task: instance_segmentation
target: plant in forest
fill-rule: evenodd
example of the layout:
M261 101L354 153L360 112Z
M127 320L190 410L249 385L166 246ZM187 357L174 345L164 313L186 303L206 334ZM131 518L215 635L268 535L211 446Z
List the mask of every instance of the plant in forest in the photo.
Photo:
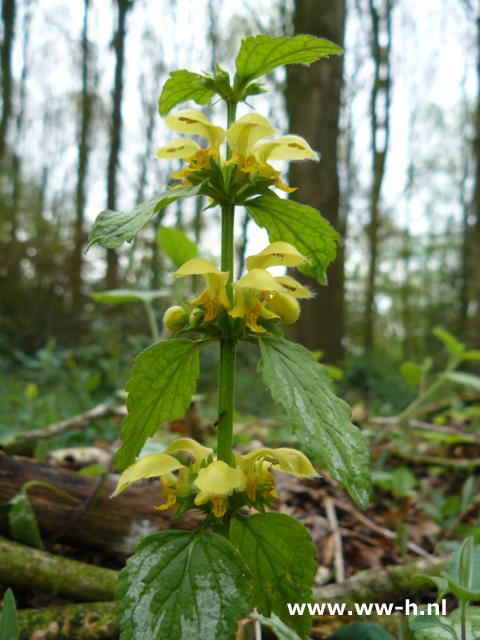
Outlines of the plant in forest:
M311 624L310 615L290 617L287 602L310 601L315 568L313 545L305 528L292 517L270 511L277 498L274 472L278 471L305 478L317 475L306 454L294 449L262 447L238 456L233 450L233 428L235 353L244 341L256 345L260 353L259 369L275 401L283 406L299 441L361 506L367 504L370 487L367 446L359 430L350 423L350 408L332 393L327 374L309 351L284 339L279 324L295 322L300 313L299 299L310 297L310 291L289 275L274 277L267 269L278 264L296 269L325 283L326 268L335 255L336 233L316 209L277 196L273 188L291 191L271 163L277 160L317 160L317 155L299 135L275 136L275 129L263 115L254 112L236 119L237 103L264 91L257 79L282 64L307 63L342 51L334 43L302 34L293 38L262 36L245 38L237 55L234 81L218 64L213 74L202 75L183 70L171 72L160 96L159 109L169 127L184 136L195 135L207 141L203 147L189 137L176 138L159 149L158 157L183 159L186 165L171 176L180 183L128 212L101 211L93 227L90 242L110 249L132 239L155 214L173 201L203 195L209 197L209 207L220 206L222 224L220 265L195 256L177 268L175 278L200 277L205 286L197 297L167 310L163 322L175 335L148 348L137 357L128 383L128 414L121 428L122 445L115 457L122 472L115 494L127 489L130 483L147 478L160 478L159 510L173 507L176 516L194 507L204 512L205 519L197 531L167 531L145 538L121 574L117 594L122 639L226 640L235 636L237 622L255 608L261 616L275 615L304 638L308 636ZM214 451L186 437L175 441L162 453L137 458L147 438L153 435L164 420L179 419L190 404L199 370L199 350L213 343L220 344L217 439ZM246 259L246 274L236 281L233 273L235 210L243 205L257 224L267 230L270 243L263 251ZM227 128L214 125L202 112L187 108L168 116L173 106L190 99L205 105L216 93L226 102Z

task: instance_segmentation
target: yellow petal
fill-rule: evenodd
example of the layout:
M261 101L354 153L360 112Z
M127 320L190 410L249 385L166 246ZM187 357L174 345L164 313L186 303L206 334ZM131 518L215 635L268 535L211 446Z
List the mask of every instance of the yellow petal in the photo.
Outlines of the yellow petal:
M285 290L292 296L295 298L311 298L313 294L308 288L302 285L297 281L289 276L276 276L275 280L280 283Z
M172 454L180 451L188 453L194 458L195 466L198 469L203 461L213 454L213 450L211 448L205 447L200 444L193 439L184 437L185 438L180 438L171 443L164 451L165 454Z
M235 289L248 288L258 291L279 292L283 290L281 286L270 273L260 268L254 268L249 271L237 281L233 285Z
M165 117L165 123L172 129L177 132L193 135L198 135L209 139L209 146L217 147L225 140L225 131L222 127L214 126L203 113L194 109L186 109Z
M242 456L242 468L245 469L251 468L251 465L260 460L265 460L269 461L274 469L288 473L297 477L312 477L318 475L308 458L301 452L297 450L289 448L282 448L274 449L263 447L254 450Z
M319 156L309 145L305 139L296 135L289 134L273 141L257 143L252 150L256 158L262 163L266 163L277 160L296 160L311 159L318 160Z
M194 258L184 263L178 270L177 270L172 274L176 277L184 277L192 275L205 275L205 276L213 274L221 277L222 280L228 281L229 273L220 271L213 263L206 259L202 258Z
M145 456L130 466L121 474L115 490L112 495L112 497L117 495L126 489L129 484L138 480L161 476L177 470L184 466L181 462L167 454L161 453L159 454L152 454Z
M272 136L276 131L269 121L258 113L253 112L241 117L231 125L227 132L227 140L228 144L233 151L240 156L245 157L249 156L252 152L253 147L259 139Z
M268 308L280 318L285 324L292 324L296 322L300 314L300 306L297 300L292 295L285 293L276 293L268 303Z
M207 466L201 469L193 484L200 490L195 499L195 504L199 505L204 504L213 498L218 497L226 497L234 491L242 491L246 486L246 477L241 468L233 468L223 461L217 460Z
M185 138L174 140L159 149L155 155L159 158L175 158L188 159L202 149L195 141Z
M246 264L248 270L256 268L264 269L273 266L282 266L293 267L306 262L306 257L301 254L293 245L285 242L278 241L271 244L257 254L247 257Z

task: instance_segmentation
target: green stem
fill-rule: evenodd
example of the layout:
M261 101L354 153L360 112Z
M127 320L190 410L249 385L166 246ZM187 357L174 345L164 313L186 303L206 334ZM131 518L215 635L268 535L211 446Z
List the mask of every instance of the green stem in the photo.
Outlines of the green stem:
M156 343L159 339L159 331L157 322L154 311L152 306L149 302L145 302L144 305L147 315L149 322L153 340Z
M233 444L233 423L236 345L235 340L227 336L223 336L220 341L219 382L218 409L217 458L224 461L234 467ZM231 284L233 279L234 257L234 205L227 204L222 207L222 232L221 265L222 271L228 271L230 275L227 291L230 301L233 302L233 296ZM237 102L227 101L228 128L235 120ZM231 151L227 145L226 160L231 158Z
M466 602L462 600L460 604L461 614L461 640L466 640L467 637L466 632L466 624L467 612L468 602Z

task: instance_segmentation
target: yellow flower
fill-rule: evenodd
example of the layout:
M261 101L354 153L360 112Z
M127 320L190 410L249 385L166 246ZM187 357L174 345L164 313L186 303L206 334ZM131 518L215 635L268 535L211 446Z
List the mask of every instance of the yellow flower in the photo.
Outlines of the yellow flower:
M263 447L254 450L244 455L240 455L236 456L237 466L242 469L247 479L247 494L251 501L256 501L257 486L261 486L265 497L271 496L278 497L274 488L275 483L273 475L270 473L270 469L281 471L299 477L312 477L318 475L308 459L302 452L289 448L270 449L272 448Z
M233 468L223 461L217 460L205 467L200 469L199 473L193 484L199 491L194 501L196 505L202 505L211 502L213 513L216 518L222 517L226 512L228 496L234 491L243 491L246 486L246 476L240 468Z
M306 287L302 285L297 281L289 276L283 275L285 276L276 276L275 279L292 297L297 298L303 298L307 299L312 297L312 292Z
M180 451L185 452L191 455L193 459L193 469L198 472L203 462L213 455L213 450L198 443L194 439L183 437L172 442L164 451L165 454L173 454Z
M215 319L221 307L228 309L230 305L225 288L229 278L229 272L222 272L211 262L202 258L194 258L183 264L173 275L177 277L185 277L191 275L204 275L208 286L201 292L199 296L190 302L192 306L205 308L205 313L204 322L209 322Z
M244 318L246 326L255 332L260 333L266 332L265 328L257 324L258 318L271 319L279 319L277 314L267 309L264 302L269 300L272 293L281 292L283 291L282 287L274 278L270 273L262 269L253 269L249 271L233 285L236 297L236 303L233 309L229 310L229 316Z
M187 323L189 318L189 314L183 307L179 306L172 306L167 309L164 314L163 319L163 323L165 327L169 330L174 332L179 331L184 328Z
M120 477L112 497L119 495L122 492L133 482L145 479L160 477L161 487L160 493L166 502L154 508L161 510L166 509L176 503L176 493L175 488L177 483L177 479L172 472L186 469L184 465L171 455L164 453L159 454L151 454L143 457L125 470Z
M225 140L225 132L223 128L213 125L202 112L192 109L186 109L165 117L165 123L176 132L200 136L208 139L208 147L204 150L194 141L187 138L177 139L160 148L157 152L157 158L180 158L188 161L187 167L171 174L173 178L181 179L185 185L191 184L189 177L195 171L209 167L211 157L219 158L219 145Z
M318 159L318 155L311 148L305 140L299 136L290 134L273 141L261 141L262 138L271 137L275 131L267 119L256 113L250 113L233 123L227 131L227 141L233 152L233 156L230 162L238 165L241 171L248 173L253 173L273 181L275 186L287 192L295 191L280 180L280 172L270 165L268 161L286 160Z
M308 260L292 245L286 242L278 241L271 244L257 254L247 257L246 262L246 266L248 270L255 268L265 269L272 266L281 266L294 267L304 263Z
M295 297L287 293L275 293L268 303L269 310L278 315L278 316L285 324L292 324L296 322L300 314L300 306Z

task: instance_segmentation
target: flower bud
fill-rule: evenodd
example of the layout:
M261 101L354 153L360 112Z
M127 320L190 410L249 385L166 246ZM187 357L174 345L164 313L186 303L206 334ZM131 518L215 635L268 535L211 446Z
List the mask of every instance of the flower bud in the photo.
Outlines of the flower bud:
M178 331L184 328L188 321L188 313L183 307L179 306L173 306L167 309L163 317L163 322L165 327L171 331Z
M202 323L205 316L205 312L202 308L196 307L191 312L189 316L189 324L192 329L196 328L197 327Z
M289 294L283 293L276 293L268 303L268 308L280 317L283 323L290 324L295 323L300 314L300 306L297 300Z

